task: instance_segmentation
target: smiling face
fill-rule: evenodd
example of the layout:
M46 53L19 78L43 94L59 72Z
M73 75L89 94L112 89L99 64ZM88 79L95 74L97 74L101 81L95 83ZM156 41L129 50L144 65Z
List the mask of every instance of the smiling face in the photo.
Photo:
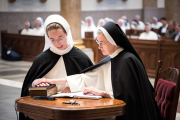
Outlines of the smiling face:
M103 34L98 34L97 37L97 41L100 43L98 47L101 51L103 55L110 55L117 50L117 46L111 44L106 38ZM105 45L102 45L103 44Z
M68 48L69 45L67 43L67 35L68 34L64 33L63 29L59 29L61 28L57 29L53 29L48 31L47 33L49 38L54 46L60 50L64 50L64 49Z

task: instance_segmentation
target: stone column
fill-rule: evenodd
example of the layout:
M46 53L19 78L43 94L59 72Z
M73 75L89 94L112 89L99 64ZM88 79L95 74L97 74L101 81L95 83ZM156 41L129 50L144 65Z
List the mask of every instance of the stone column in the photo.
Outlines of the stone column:
M83 42L81 38L81 0L61 0L61 13L60 13L62 17L64 17L66 19L70 26L72 35L74 41L74 45L79 48L82 49L86 48L85 47L83 44Z
M142 6L143 10L142 11L142 21L147 22L147 21L151 22L148 20L152 20L153 15L154 16L157 16L158 18L157 14L158 16L157 11L157 0L142 0Z
M178 23L179 25L180 23L180 0L165 0L165 16L169 22L169 20L172 20Z

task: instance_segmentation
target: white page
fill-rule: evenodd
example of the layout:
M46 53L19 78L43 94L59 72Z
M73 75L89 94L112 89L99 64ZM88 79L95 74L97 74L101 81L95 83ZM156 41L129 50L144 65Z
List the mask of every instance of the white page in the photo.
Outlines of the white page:
M75 93L59 93L51 96L54 97L72 97L76 98L89 99L99 99L103 97L101 96L96 96L92 94L88 94L84 95L83 92L79 92Z

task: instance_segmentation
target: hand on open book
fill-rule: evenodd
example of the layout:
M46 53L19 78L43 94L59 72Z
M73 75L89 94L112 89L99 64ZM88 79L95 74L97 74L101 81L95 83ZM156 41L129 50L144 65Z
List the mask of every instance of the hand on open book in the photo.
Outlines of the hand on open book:
M70 93L71 91L69 87L66 87L62 89L61 92L62 93Z
M96 96L103 96L104 92L104 91L98 89L92 86L88 87L86 87L83 92L83 94L89 94L90 93Z
M49 79L44 78L40 78L38 80L37 78L34 82L34 85L37 86L49 86L49 84L53 84L51 80Z

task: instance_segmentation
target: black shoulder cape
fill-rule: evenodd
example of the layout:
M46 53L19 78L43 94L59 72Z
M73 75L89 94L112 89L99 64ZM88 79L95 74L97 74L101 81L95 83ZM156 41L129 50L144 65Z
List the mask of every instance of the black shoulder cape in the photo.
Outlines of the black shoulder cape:
M156 103L153 97L153 92L152 87L148 78L145 70L143 65L139 59L136 56L129 52L124 50L124 51L120 52L116 57L111 59L109 56L105 58L97 64L93 66L88 68L81 72L82 73L90 71L106 63L111 60L111 74L112 86L115 100L116 99L122 100L126 102L125 110L125 114L121 116L117 116L116 119L119 120L158 120L159 118L159 111Z
M25 78L22 89L21 93L21 97L30 95L28 89L29 87L35 79L41 78L49 72L55 65L60 58L61 56L54 53L49 49L48 49L36 57L34 61ZM73 47L69 53L62 55L64 60L66 71L68 76L71 75L80 73L80 72L86 68L87 68L93 65L91 61L87 55L79 49L75 47ZM60 72L59 74L61 74Z
M28 89L31 85L34 80L38 78L41 78L47 74L55 65L60 58L61 56L54 53L49 49L48 49L36 57L33 63L26 76L23 84L21 93L21 97L25 96L29 96L29 91ZM69 53L62 55L63 57L66 70L68 76L71 75L80 73L80 72L86 68L87 68L93 65L93 64L87 55L79 49L75 47L73 47ZM30 118L26 117L25 117L23 113L20 113L19 116L19 120L31 120ZM61 74L60 72L59 74Z

